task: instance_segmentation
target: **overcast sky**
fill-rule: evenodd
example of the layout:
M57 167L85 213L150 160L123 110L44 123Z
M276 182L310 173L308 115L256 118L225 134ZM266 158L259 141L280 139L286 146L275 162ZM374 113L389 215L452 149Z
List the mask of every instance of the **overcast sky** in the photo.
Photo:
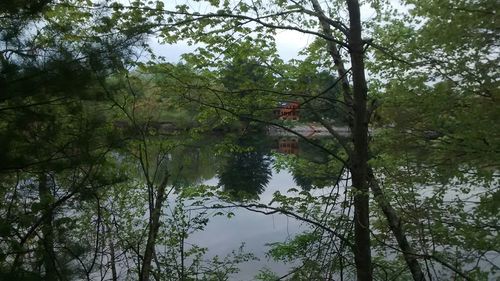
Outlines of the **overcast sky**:
M276 41L278 52L282 59L289 60L297 57L298 52L301 50L314 40L314 36L293 31L279 31L276 37ZM187 43L183 42L171 45L159 43L156 38L151 38L151 45L156 54L163 56L170 62L175 63L179 61L182 54L194 51L197 46L189 46Z
M279 55L286 61L298 57L298 52L311 43L314 39L313 35L304 34L296 31L284 30L278 32L276 36L276 42ZM186 43L182 42L172 45L163 44L158 42L157 38L152 38L151 43L152 47L156 54L165 57L167 61L174 63L179 62L181 54L192 52L197 46L190 46ZM375 15L375 12L370 6L364 5L361 10L362 20L372 19ZM402 9L402 7L397 0L392 0L392 4ZM172 2L166 6L175 6ZM179 4L180 1L175 1L175 4Z

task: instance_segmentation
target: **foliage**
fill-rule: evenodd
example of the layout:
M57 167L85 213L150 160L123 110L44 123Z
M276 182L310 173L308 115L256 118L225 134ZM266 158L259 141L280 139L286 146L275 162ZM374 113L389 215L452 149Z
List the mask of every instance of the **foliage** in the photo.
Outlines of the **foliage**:
M373 152L376 156L372 162L384 179L383 183L393 201L399 202L396 206L407 224L407 230L414 243L423 253L454 261L455 266L465 269L472 264L476 265L467 272L473 280L493 279L498 267L489 263L499 253L490 250L498 248L497 230L498 222L483 214L484 202L492 200L496 196L498 183L498 117L498 53L496 40L498 33L494 31L495 14L490 12L493 3L489 1L448 1L408 1L409 11L400 11L399 15L376 29L377 37L382 44L395 43L389 50L397 62L381 52L376 52L377 64L372 65L371 70L387 82L374 85L382 104L377 111L377 132L374 137ZM442 278L450 278L454 275L439 267L432 275Z
M236 151L228 153L226 157L226 161L219 170L217 176L219 180L219 184L228 195L235 201L249 199L258 199L258 197L265 189L272 175L271 168L272 159L268 155L269 148L266 147L266 143L259 143L257 138L261 138L265 139L262 134L256 134L252 136L249 134L240 135L235 143L240 147Z
M238 273L238 264L255 259L242 248L225 257L208 257L208 249L190 243L191 234L204 230L210 218L202 209L216 194L228 203L266 214L278 213L303 221L309 228L287 241L270 245L269 257L294 265L292 271L283 278L263 269L259 279L317 280L361 276L360 264L371 270L370 262L359 263L359 248L364 244L373 258L374 277L384 280L414 278L409 257L425 270L425 278L436 280L458 279L486 280L498 277L499 170L500 134L498 24L495 0L473 1L407 0L398 8L385 1L362 1L361 5L370 5L374 15L363 23L363 39L355 45L352 5L359 7L357 0L322 3L315 1L197 1L195 5L165 3L161 1L123 1L43 0L35 1L3 1L0 5L0 148L0 245L0 279L33 280L111 279L204 280L228 280ZM294 122L274 120L273 112L282 101L299 101L302 120L323 126L334 138L311 139L294 129ZM269 155L270 146L261 134L272 124L304 142L298 156ZM153 34L165 43L185 42L197 45L194 52L183 55L181 64L164 63L146 44L147 36ZM285 62L278 53L275 36L285 29L316 37L296 58ZM268 205L255 203L271 178L271 167L290 171L301 190L292 187L286 194L277 192ZM358 82L365 69L358 64L367 63L369 93L352 94L366 85ZM361 227L359 198L366 198L367 224ZM349 126L355 137L339 137L335 126ZM370 123L370 136L363 150L359 148L360 126L367 136ZM146 51L148 62L137 62L139 51ZM204 181L217 177L219 186L206 186ZM361 232L367 234L367 243L357 241ZM403 250L402 236L411 251ZM224 205L211 205L212 209L225 209Z

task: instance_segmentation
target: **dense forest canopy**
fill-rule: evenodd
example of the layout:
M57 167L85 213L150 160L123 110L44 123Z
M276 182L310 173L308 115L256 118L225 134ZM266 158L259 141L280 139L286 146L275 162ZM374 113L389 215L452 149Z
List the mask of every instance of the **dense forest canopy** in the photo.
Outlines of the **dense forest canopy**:
M262 216L278 214L300 221L305 228L284 242L269 241L268 259L289 265L286 275L264 267L253 274L255 280L495 280L500 278L500 188L500 117L498 4L496 0L427 0L237 1L169 1L9 0L0 4L0 280L239 280L240 267L259 258L242 246L224 256L211 256L209 249L189 239L196 233L203 232L214 217L236 217L240 208ZM291 60L283 60L276 37L280 32L307 35L312 41ZM276 192L270 202L259 200L275 170L288 170L296 184L286 192ZM150 45L152 39L168 47L183 43L195 47L176 63L169 62ZM288 119L289 112L300 115L300 122ZM321 137L312 137L317 127L325 134ZM273 134L286 137L273 140Z

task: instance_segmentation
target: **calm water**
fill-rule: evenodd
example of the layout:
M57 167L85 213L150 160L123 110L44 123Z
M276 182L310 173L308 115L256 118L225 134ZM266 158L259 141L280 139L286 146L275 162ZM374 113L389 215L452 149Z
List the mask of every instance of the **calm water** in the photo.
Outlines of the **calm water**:
M219 187L233 196L236 201L245 198L250 198L255 203L270 204L274 193L278 191L284 194L291 188L302 189L297 184L291 171L285 170L277 171L274 167L276 155L285 155L312 158L319 161L325 160L319 151L305 142L292 135L286 134L269 136L266 131L218 136L211 136L204 138L190 147L180 149L171 153L170 167L175 171L177 166L183 166L180 178L184 178L189 185L204 184ZM186 245L194 244L198 246L208 248L206 260L216 255L223 257L238 249L245 242L244 250L255 255L259 260L251 261L238 265L241 271L237 274L233 275L230 280L254 280L254 276L265 266L279 275L287 274L293 265L273 261L265 255L269 248L266 244L276 242L284 242L292 238L298 233L306 230L309 226L293 218L278 214L268 215L254 212L241 208L230 209L236 215L229 219L225 216L209 216L210 221L203 231L196 232L189 237ZM220 210L208 210L209 215ZM172 202L175 196L171 196L169 201ZM234 146L238 149L229 149Z
M236 152L216 153L210 150L215 146L212 144L200 147L201 154L210 155L214 175L211 179L202 181L203 184L218 186L239 198L240 195L262 204L270 204L274 193L278 191L284 194L291 188L301 189L296 183L290 171L286 170L277 171L273 166L274 158L273 153L293 155L308 154L315 153L314 149L292 136L278 136L270 137L263 134L242 135L233 142L247 152ZM284 242L292 238L298 233L308 229L307 225L293 218L278 214L267 215L254 212L241 208L230 209L236 215L229 219L225 216L219 216L211 217L209 223L203 231L196 232L189 237L187 243L208 248L207 259L216 255L223 257L238 249L241 243L245 243L244 252L253 253L259 260L251 261L239 265L240 272L232 276L230 280L254 280L254 276L263 268L267 267L279 275L287 274L293 265L273 261L265 255L269 248L266 244L276 242ZM191 170L204 170L194 165ZM205 161L200 161L199 165L206 165ZM210 212L214 213L219 211L215 210ZM200 159L204 157L194 157ZM243 194L239 194L242 190Z
M274 262L268 259L265 254L268 249L265 243L278 242L283 242L292 237L302 229L308 228L296 220L279 214L267 215L257 213L242 209L234 209L235 216L230 219L222 216L212 218L204 231L196 233L192 236L189 242L191 242L209 249L208 255L212 256L216 255L223 256L238 248L242 242L245 242L245 249L253 253L261 260L257 261L251 261L241 265L241 269L240 273L236 275L234 280L254 280L254 277L260 269L266 266L279 274L286 274L291 267L282 263ZM296 186L292 176L288 171L284 171L278 172L274 171L266 189L260 196L259 202L266 204L270 202L275 191L279 191L284 193L290 188ZM209 184L217 184L217 179L206 182Z
M273 168L275 157L271 155L285 155L304 158L318 162L323 162L327 160L325 153L307 141L318 142L329 141L322 134L314 135L311 131L309 140L301 139L287 133L273 130L271 136L262 134L250 134L237 137L234 143L244 148L251 148L249 152L239 153L231 153L218 156L225 160L217 171L217 175L205 184L222 186L225 191L243 191L252 198L257 198L258 203L270 204L276 191L285 195L290 188L295 188L299 191L306 187L309 180L305 176L300 177L287 169L279 171ZM214 217L203 232L198 232L190 238L193 243L209 249L208 256L216 255L223 256L238 248L243 241L246 251L253 253L260 260L250 262L240 265L241 271L230 279L233 280L255 280L254 277L263 267L267 267L280 276L287 274L293 265L273 261L265 255L269 248L266 244L276 242L284 242L301 232L312 227L293 218L278 214L266 215L239 208L234 210L235 216L230 219L223 217ZM330 187L323 190L315 190L314 193L320 193L329 192Z
M303 176L299 177L292 171L284 169L279 171L273 168L275 160L277 155L293 155L317 162L325 162L325 154L305 141L290 135L267 136L262 134L233 135L233 141L228 147L234 145L243 149L214 149L218 145L217 140L209 142L205 145L197 145L195 149L190 149L176 154L182 158L190 157L189 168L182 171L190 176L187 182L216 186L234 196L236 202L243 196L263 204L270 204L276 191L285 194L291 187L300 190L307 187L308 179ZM231 276L230 280L250 281L265 267L282 276L289 272L294 265L272 261L265 253L270 249L266 244L276 242L285 242L304 230L308 230L311 226L292 218L280 214L266 215L239 208L230 210L236 215L229 219L225 216L210 217L210 221L203 231L196 232L189 237L186 244L194 244L208 249L205 261L215 256L224 257L240 247L241 243L245 243L244 252L253 253L259 260L239 264L240 272ZM424 197L432 189L423 187L420 195ZM332 188L314 190L314 194L327 192ZM388 259L396 258L396 253L389 251ZM492 255L491 259L495 263L500 262L499 258ZM479 267L488 268L488 264L479 263ZM329 139L312 139L313 141L323 142ZM334 184L327 179L325 186ZM334 212L342 212L335 207ZM220 210L210 210L214 214ZM346 189L339 188L341 193ZM448 196L453 196L452 191ZM171 157L175 158L175 152Z

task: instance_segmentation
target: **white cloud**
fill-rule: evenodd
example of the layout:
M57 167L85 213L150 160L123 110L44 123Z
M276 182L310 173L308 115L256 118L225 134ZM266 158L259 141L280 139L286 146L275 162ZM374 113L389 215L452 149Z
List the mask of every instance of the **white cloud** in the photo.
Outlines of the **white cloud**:
M314 39L313 35L301 33L297 31L286 30L284 31L279 31L275 38L278 51L279 55L285 60L289 60L298 57L298 53L303 49L309 45Z

